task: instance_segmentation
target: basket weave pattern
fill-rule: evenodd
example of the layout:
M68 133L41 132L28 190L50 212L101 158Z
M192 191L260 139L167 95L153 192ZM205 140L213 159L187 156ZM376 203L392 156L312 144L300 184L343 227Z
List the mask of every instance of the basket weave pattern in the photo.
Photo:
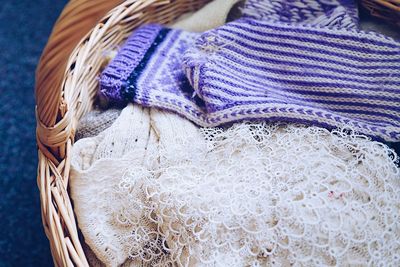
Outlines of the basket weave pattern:
M68 193L68 185L71 149L74 142L74 135L78 120L92 108L98 85L97 78L105 59L104 52L112 49L123 42L134 29L142 24L150 22L169 23L184 13L198 9L210 0L130 0L126 1L118 0L71 0L59 18L41 58L36 75L36 93L37 141L39 149L39 158L37 183L40 191L43 226L49 240L55 266L89 266L81 244L72 206Z
M105 63L104 52L114 48L125 40L133 29L142 24L150 22L169 23L184 13L198 9L211 0L71 0L58 19L48 43L42 55L36 74L36 94L37 140L39 151L38 177L37 181L40 192L43 224L47 236L49 240L55 266L89 266L82 248L71 202L68 195L68 185L71 149L74 142L75 129L80 118L92 108L98 85L97 78L101 68ZM400 26L400 0L362 0L363 6L370 10L371 14L387 20Z

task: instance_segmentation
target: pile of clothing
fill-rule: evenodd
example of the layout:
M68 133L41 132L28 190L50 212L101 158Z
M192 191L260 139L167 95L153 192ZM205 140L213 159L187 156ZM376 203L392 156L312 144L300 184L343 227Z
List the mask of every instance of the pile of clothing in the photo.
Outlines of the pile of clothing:
M81 122L71 160L70 189L78 224L87 245L86 251L92 266L294 266L400 265L400 173L397 154L383 142L400 142L400 43L387 36L361 30L356 3L350 1L214 0L199 11L186 15L169 27L156 24L144 25L135 30L101 74L99 96L111 105L127 105L121 110L114 108L89 113ZM226 23L237 10L231 11L233 5L241 10L240 17Z

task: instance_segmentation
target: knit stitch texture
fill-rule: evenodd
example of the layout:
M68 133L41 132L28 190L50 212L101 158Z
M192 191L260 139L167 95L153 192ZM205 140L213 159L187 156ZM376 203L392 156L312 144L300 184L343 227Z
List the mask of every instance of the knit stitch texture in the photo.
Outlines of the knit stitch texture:
M400 104L400 48L399 43L390 38L378 34L344 29L331 29L307 25L289 24L267 21L257 21L250 19L242 19L203 34L196 42L195 46L184 53L184 64L186 73L198 96L204 100L207 112L207 123L212 125L245 119L265 119L269 121L290 121L316 125L328 128L342 127L346 125L370 136L387 140L398 141L400 137Z
M75 137L75 142L83 138L92 137L97 135L101 132L110 127L115 120L117 119L120 114L121 110L114 108L110 108L112 109L104 110L96 109L86 114L79 122L76 132Z
M112 102L126 102L133 101L147 107L156 107L171 110L184 115L187 111L198 117L203 115L205 111L202 103L199 98L193 97L194 92L187 79L184 73L181 65L183 53L194 43L195 39L200 34L187 32L180 30L166 28L156 24L150 24L142 27L137 30L129 37L124 46L116 57L111 63L103 72L100 79L101 93ZM197 119L197 123L202 122Z
M243 17L252 18L259 20L273 20L288 23L306 23L314 25L345 28L351 29L358 28L358 13L356 1L351 0L332 0L328 1L318 0L294 0L289 1L285 0L247 0L242 11Z
M317 1L311 7L319 10L306 16L301 14L312 8L305 5L303 9L288 9L297 11L284 17L277 9L270 13L259 7L261 15L257 16L251 8L269 1L249 1L244 9L244 18L202 34L169 29L156 24L146 25L134 32L113 62L106 69L100 78L101 92L116 103L133 101L144 106L160 108L175 112L202 126L211 127L249 119L300 123L328 128L348 127L379 140L400 141L400 44L394 40L377 33L358 31L357 12L352 1L347 1L342 5L324 5Z
M227 129L215 128L198 128L189 121L169 112L162 112L129 104L111 127L95 137L80 140L72 147L70 190L79 227L87 243L106 266L141 266L145 267L186 266L206 267L217 266L241 267L282 266L400 266L400 245L398 241L400 234L400 186L398 158L388 147L365 137L314 127L306 127L292 124L286 125L238 123Z

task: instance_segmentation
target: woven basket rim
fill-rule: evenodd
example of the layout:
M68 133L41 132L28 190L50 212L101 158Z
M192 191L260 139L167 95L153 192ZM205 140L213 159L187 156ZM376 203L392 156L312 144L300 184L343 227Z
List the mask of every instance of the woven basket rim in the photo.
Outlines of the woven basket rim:
M377 17L387 22L396 26L400 27L400 0L362 0L361 3L362 5L372 16Z
M37 70L36 107L37 128L36 132L39 158L37 176L37 182L40 192L41 209L43 226L50 243L51 252L55 266L89 266L86 256L83 250L71 202L68 193L68 185L71 157L71 151L74 141L75 130L80 117L91 109L97 86L97 75L103 63L100 51L123 41L133 29L143 23L152 22L169 23L182 14L199 8L211 0L71 0L61 14L43 53ZM400 13L400 0L362 0L363 5L376 12L382 8L382 2L391 4L385 8Z
M74 141L74 136L77 123L80 117L91 109L98 85L97 77L104 60L101 51L120 43L127 38L130 32L141 24L150 22L169 23L184 13L198 9L211 0L96 0L96 5L90 0L71 0L58 19L43 55L37 71L36 109L37 127L36 131L39 157L37 176L37 183L39 187L43 227L49 240L55 266L89 266L87 259L82 246L71 202L68 193L68 185L71 157L71 151ZM69 52L66 57L56 56L64 50ZM84 32L88 24L91 28L88 33ZM80 40L76 40L75 33L80 36ZM85 25L78 24L85 20ZM74 42L70 41L69 35Z

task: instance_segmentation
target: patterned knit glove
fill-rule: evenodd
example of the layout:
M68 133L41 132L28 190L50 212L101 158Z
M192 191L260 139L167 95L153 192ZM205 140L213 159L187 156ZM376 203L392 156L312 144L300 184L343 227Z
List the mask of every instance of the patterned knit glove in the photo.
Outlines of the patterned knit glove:
M162 108L179 112L188 104L194 107L199 106L192 102L200 99L192 99L193 91L184 74L181 64L181 58L184 51L193 44L195 39L200 34L186 32L163 27L159 25L152 24L141 27L132 33L114 60L109 64L100 77L100 88L101 94L106 99L117 103L134 101L145 106ZM185 16L170 27L193 32L202 32L222 25L226 20L230 9L239 0L214 0L190 16ZM177 100L177 102L169 103L165 99Z
M265 14L254 20L250 6L257 2L249 1L244 10L244 18L203 34L193 33L170 29L154 24L143 26L134 32L118 55L102 74L100 82L102 93L108 98L117 102L132 101L147 107L156 107L175 112L201 126L214 126L249 119L303 123L328 128L347 127L381 140L400 141L400 123L400 44L392 39L375 33L368 33L357 30L356 11L348 0L344 5L324 5L319 2L301 9L293 7L290 18L303 17L305 19L286 22L277 10L270 21ZM313 15L301 15L312 7L320 10Z
M285 0L247 0L242 11L243 17L251 18L259 20L270 20L288 23L296 23L317 25L324 26L344 28L350 29L357 28L359 23L357 5L355 1L351 0L331 0L327 1L321 0L293 0L289 1Z
M248 119L305 123L327 128L346 127L379 139L390 141L400 141L400 44L392 39L375 33L309 24L290 23L244 18L205 33L196 41L196 45L186 51L183 60L185 72L198 97L204 100L207 114L205 124L212 126Z

